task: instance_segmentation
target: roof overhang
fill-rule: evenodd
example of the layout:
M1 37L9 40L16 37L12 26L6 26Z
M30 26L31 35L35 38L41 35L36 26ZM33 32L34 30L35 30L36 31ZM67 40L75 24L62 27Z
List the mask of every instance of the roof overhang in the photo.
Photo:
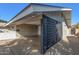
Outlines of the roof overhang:
M19 13L8 22L5 26L7 26L12 23L28 15L32 14L36 12L44 12L57 11L71 11L73 9L61 7L55 6L51 6L39 4L30 4Z

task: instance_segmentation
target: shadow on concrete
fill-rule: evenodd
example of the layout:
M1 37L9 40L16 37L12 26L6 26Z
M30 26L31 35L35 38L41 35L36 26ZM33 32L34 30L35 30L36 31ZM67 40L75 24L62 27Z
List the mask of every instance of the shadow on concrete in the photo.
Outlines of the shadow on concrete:
M40 53L39 53L39 48L38 47L39 47L38 42L36 42L36 41L38 37L36 36L36 37L32 37L33 39L30 39L29 36L28 39L17 39L17 40L8 40L8 41L4 41L4 44L0 45L0 55L28 55L29 54L29 55L39 55ZM75 36L69 36L67 37L67 41L64 40L61 40L56 44L47 50L48 50L45 55L78 55L79 54L79 38ZM2 42L1 40L0 42ZM34 42L35 41L35 42ZM36 42L36 43L35 42ZM1 44L1 43L0 44Z
M38 50L39 50L38 47L38 42L35 43L34 40L35 42L38 37L39 36L37 36L35 37L29 37L26 39L20 39L12 40L4 41L3 40L4 44L0 45L0 55L26 55L31 54L29 55L33 54L37 54L38 53L39 55ZM32 39L31 40L31 38L32 38Z
M62 40L49 49L46 54L49 55L78 55L79 53L79 38L75 36L67 36L67 39L63 40ZM66 40L68 41L65 41Z

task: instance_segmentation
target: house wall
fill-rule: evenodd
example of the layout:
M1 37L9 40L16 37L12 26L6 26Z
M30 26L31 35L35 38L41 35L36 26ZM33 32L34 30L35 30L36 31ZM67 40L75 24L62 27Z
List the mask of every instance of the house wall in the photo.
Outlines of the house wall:
M30 36L34 36L38 34L37 31L38 31L37 26L33 25L23 24L16 26L16 31L18 35L18 37L22 36L25 37Z
M66 24L64 23L66 22L62 22L62 30L63 38L62 36L63 39L66 38L66 37L71 35L71 28L68 28Z

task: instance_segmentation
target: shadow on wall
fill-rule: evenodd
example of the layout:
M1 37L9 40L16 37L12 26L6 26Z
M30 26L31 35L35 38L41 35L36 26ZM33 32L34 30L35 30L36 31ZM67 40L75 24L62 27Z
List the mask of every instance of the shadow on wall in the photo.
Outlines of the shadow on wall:
M38 34L38 26L36 25L24 24L20 24L22 25L18 25L16 28L17 33L22 36L26 37L30 36L34 36Z
M51 55L78 55L79 53L79 38L75 36L68 36L66 40L68 41L63 41L66 39L62 40L49 49L46 53L46 55L50 54Z

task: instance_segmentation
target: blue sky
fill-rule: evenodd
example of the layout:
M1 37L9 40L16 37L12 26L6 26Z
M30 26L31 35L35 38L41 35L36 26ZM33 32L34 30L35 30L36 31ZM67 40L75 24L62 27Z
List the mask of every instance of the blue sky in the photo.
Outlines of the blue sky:
M14 3L9 3L5 4L7 3L3 3L1 4L0 2L0 19L6 20L9 21L10 20L18 13L25 7L29 4L23 3L16 3L18 4ZM64 7L68 7L72 9L72 24L75 24L79 22L79 4L77 3L54 3L50 4L47 5L61 6Z

